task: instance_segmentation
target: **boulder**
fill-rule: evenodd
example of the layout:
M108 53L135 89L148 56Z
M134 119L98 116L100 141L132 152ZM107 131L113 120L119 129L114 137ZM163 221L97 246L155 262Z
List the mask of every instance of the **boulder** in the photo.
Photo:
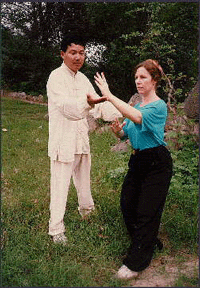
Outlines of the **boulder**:
M97 119L96 119L91 115L90 114L87 116L87 120L89 127L89 132L93 132L94 131L98 128L100 127L100 126Z
M124 141L126 142L121 142L121 141L119 142L111 148L111 151L116 152L128 152L129 150L130 143L129 140Z
M44 98L43 95L40 94L38 97L38 101L40 102L44 102Z
M99 127L100 129L100 125L97 119L95 119L92 115L88 115L87 118L88 123L89 127L89 132L92 132L98 129ZM140 102L142 98L140 97L142 96L137 93L133 94L135 95L132 95L128 103L129 104L132 106L133 106L139 102ZM104 129L105 128L101 128L101 133Z
M198 120L199 118L199 82L197 82L197 83L190 93L189 94L184 103L184 111L187 117L193 119Z
M141 102L142 98L142 96L140 94L136 93L133 95L132 96L129 101L128 104L132 106L136 105L137 103Z

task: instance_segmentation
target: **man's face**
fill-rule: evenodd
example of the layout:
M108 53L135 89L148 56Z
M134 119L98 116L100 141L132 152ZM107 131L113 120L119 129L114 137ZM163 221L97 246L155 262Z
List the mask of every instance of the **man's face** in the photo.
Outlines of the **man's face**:
M67 48L66 52L62 51L61 52L61 56L64 61L64 62L72 71L76 73L79 69L83 66L85 58L85 50L83 46L74 44L73 43Z

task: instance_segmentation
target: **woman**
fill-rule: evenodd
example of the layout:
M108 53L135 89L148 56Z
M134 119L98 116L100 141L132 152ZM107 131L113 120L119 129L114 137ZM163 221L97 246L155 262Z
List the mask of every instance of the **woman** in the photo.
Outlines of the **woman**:
M111 127L115 134L122 139L129 138L131 144L134 149L129 161L129 169L122 186L121 197L121 208L126 226L132 241L126 257L121 268L117 272L116 277L120 279L130 279L138 276L138 273L148 267L151 261L155 247L162 249L162 244L157 237L162 214L172 174L172 160L169 151L165 148L166 144L164 140L164 131L167 115L167 105L156 93L156 89L163 74L161 66L154 60L149 59L136 66L135 71L135 81L138 92L142 97L142 101L133 107L114 96L110 91L103 73L101 75L97 73L95 77L95 82L100 89L103 96L101 101L110 101L126 118L123 124L116 120ZM92 95L88 95L88 101L91 103L97 103L97 101Z

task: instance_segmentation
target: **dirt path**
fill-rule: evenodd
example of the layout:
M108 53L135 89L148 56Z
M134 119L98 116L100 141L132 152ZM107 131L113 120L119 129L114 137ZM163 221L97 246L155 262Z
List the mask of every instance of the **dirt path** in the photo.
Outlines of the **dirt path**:
M198 277L198 270L199 262L198 258L190 255L184 255L183 257L177 258L170 256L161 256L153 260L152 261L150 266L145 270L141 273L137 279L132 280L129 286L136 287L173 287L180 276L185 276L189 278ZM187 285L183 287L189 287Z

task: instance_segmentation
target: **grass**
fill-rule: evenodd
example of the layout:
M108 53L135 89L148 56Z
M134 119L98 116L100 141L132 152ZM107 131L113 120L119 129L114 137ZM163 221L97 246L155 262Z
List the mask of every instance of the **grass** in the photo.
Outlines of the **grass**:
M174 287L199 287L198 284L198 277L190 277L183 275L181 275L175 283Z
M119 204L120 191L123 178L127 168L129 153L111 152L110 148L118 142L111 132L104 132L100 134L95 132L90 135L92 162L91 180L93 197L95 202L96 210L88 220L83 220L78 213L76 192L72 183L68 198L65 220L69 242L68 247L60 247L52 243L48 233L49 209L49 184L50 180L49 161L47 154L48 128L48 122L45 117L47 110L47 106L34 105L7 98L2 98L2 190L2 233L3 237L2 250L2 287L42 287L46 286L51 287L120 287L125 283L111 277L120 266L129 244L129 240L122 217ZM188 146L179 151L173 151L173 157L176 163L174 175L165 209L161 231L168 240L166 249L164 253L171 253L170 246L174 249L181 249L187 247L189 253L197 254L197 212L198 206L197 195L198 167L197 163L198 149L192 141ZM155 257L159 257L156 253Z

